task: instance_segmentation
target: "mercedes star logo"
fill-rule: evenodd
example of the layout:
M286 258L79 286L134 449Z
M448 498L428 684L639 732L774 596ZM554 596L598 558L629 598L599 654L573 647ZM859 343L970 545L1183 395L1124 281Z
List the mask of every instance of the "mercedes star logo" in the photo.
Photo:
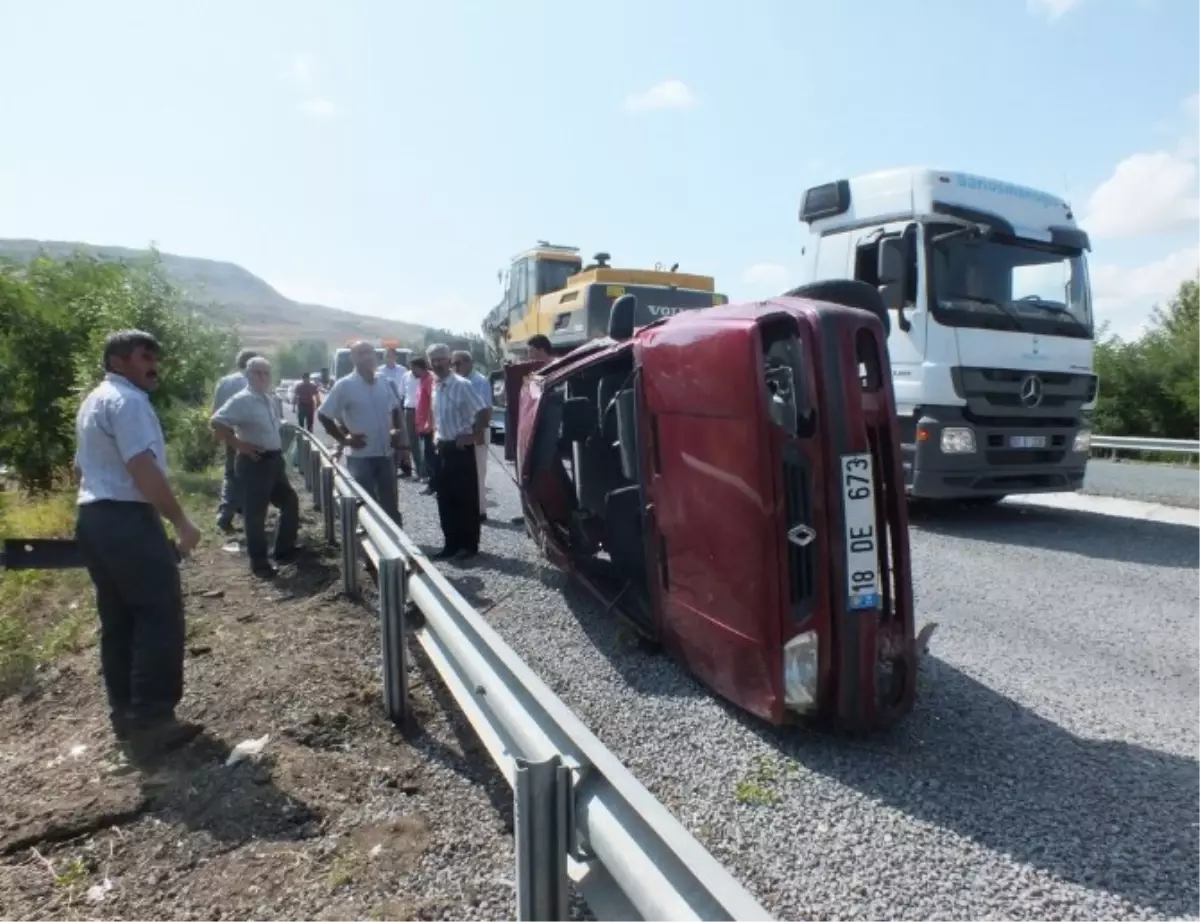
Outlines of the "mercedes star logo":
M1021 402L1028 408L1035 408L1041 404L1043 397L1043 383L1039 375L1028 375L1022 380L1019 393Z

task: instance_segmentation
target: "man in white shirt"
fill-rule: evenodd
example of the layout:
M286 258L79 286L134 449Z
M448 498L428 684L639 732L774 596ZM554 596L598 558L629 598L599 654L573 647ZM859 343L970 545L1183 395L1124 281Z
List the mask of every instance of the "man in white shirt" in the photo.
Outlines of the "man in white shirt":
M478 553L480 538L479 499L475 447L487 430L490 405L482 401L472 384L451 370L451 351L444 343L429 346L427 356L437 381L434 387L433 409L436 446L439 460L436 485L439 516L445 545L435 558L467 559Z
M103 356L105 379L84 398L76 417L77 446L74 466L79 479L76 540L95 588L100 628L100 660L115 735L130 746L134 757L151 756L184 744L201 732L200 724L176 720L175 709L182 697L185 632L183 599L178 561L196 547L202 536L181 507L169 483L163 432L148 394L158 387L159 344L150 333L126 330L108 337ZM172 524L177 539L173 547L161 522L164 517Z
M373 346L363 340L350 348L356 371L335 382L319 408L317 415L324 428L345 451L347 467L351 475L398 524L403 524L398 507L398 489L394 456L396 448L408 448L401 421L399 401L393 389L376 374L377 359Z
M277 572L268 560L265 528L268 505L274 505L280 512L274 545L275 563L285 563L297 557L296 541L299 523L299 499L289 480L282 451L281 414L278 398L271 391L271 363L263 357L256 357L248 362L245 371L250 386L231 397L210 419L217 438L236 453L236 469L243 500L243 514L247 550L253 575L265 578L273 577Z
M429 373L425 357L417 356L410 359L409 368L402 377L401 386L402 407L404 424L413 464L413 471L418 479L423 479L429 476L428 466L424 457L422 440L416 426L416 411L421 388L421 379Z
M377 372L395 391L397 399L403 410L403 379L407 373L406 369L398 364L398 350L393 347L388 347L385 352L385 364ZM403 477L410 477L412 473L412 464L409 451L397 449L397 463Z
M217 524L219 529L228 534L233 530L233 517L241 508L241 501L238 490L235 461L236 453L226 446L224 476L218 510ZM236 358L237 370L221 378L215 386L210 412L215 412L233 396L247 386L245 371L248 362L258 355L255 351L246 349L239 352Z
M476 469L478 484L480 522L487 521L486 478L492 403L492 388L487 378L473 368L473 359L469 351L459 350L453 353L453 370L469 382L487 409L487 428L474 447L476 459Z

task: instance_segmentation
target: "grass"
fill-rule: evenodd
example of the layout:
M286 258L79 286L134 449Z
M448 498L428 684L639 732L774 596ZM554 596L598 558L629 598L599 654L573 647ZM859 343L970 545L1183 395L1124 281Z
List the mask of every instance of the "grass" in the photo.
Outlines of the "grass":
M97 623L93 590L86 570L0 571L0 698L22 688L39 667L67 654L78 652L91 646L96 640ZM73 536L75 519L75 489L66 486L45 496L33 496L14 491L0 492L0 538L64 538ZM218 467L199 473L172 472L171 478L182 505L210 542L214 530L212 519L220 489L221 472Z

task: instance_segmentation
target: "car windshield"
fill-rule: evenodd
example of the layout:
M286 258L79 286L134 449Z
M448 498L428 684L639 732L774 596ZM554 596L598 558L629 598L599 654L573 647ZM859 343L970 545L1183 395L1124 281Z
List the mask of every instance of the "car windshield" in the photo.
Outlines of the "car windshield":
M930 243L930 290L933 310L938 321L947 325L1021 330L1034 333L1089 337L1094 333L1085 256L1082 251L1004 235L981 237L962 228L933 226L928 229Z

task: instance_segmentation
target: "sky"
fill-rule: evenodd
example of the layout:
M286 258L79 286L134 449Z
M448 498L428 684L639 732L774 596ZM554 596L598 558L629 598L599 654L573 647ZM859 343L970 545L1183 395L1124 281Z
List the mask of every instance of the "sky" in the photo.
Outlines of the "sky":
M658 262L709 275L734 299L766 297L798 281L807 234L796 213L807 186L888 167L919 165L976 173L1065 196L1092 237L1091 269L1098 317L1126 336L1136 334L1153 306L1197 274L1200 5L1193 0L752 0L739 4L702 0L606 0L604 4L490 0L263 0L166 3L156 0L0 0L0 235L139 247L236 262L295 299L471 332L502 295L496 272L538 239L612 253L614 265L649 267Z

